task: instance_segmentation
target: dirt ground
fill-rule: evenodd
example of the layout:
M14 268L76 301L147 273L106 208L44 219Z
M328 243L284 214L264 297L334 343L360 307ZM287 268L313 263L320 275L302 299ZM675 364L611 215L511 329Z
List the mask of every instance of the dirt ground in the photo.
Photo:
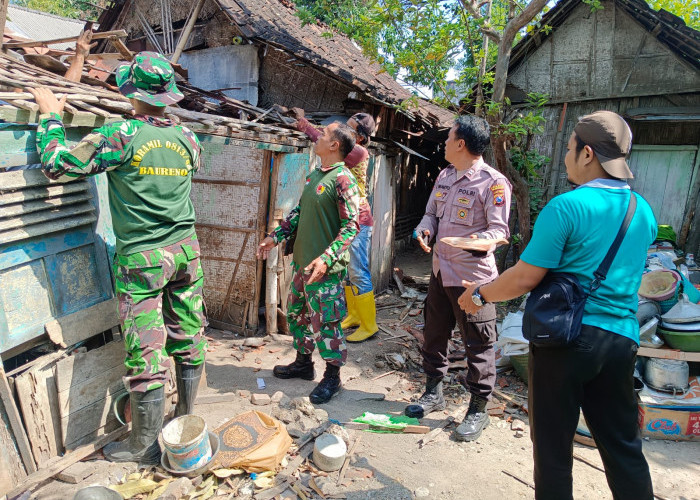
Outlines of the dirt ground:
M435 441L420 448L418 442L422 436L411 434L380 434L349 430L351 442L361 436L344 482L335 486L337 473L329 475L333 485L331 492L343 495L350 500L372 499L395 500L422 498L450 500L532 498L532 451L526 424L524 433L515 432L506 419L513 417L527 423L527 415L510 405L503 417L491 417L491 423L477 442L458 443L450 439L452 426L447 428ZM349 346L348 364L341 372L345 389L323 408L331 419L346 423L366 411L376 413L401 413L410 398L420 393L422 377L413 361L417 359L417 342L407 337L393 338L381 331L373 340ZM316 353L317 378L314 382L275 379L272 375L273 365L293 361L294 354L289 337L266 338L267 344L256 348L241 347L242 339L228 332L210 329L211 346L206 365L208 388L205 395L235 392L241 390L272 395L281 390L290 398L308 395L322 375L322 362ZM700 443L644 440L644 451L649 463L656 493L662 498L687 500L700 498ZM98 460L97 472L76 486L55 481L36 491L32 499L69 499L78 488L92 484L108 484L134 470L134 465L111 465ZM603 473L583 462L574 460L574 496L578 499L611 499ZM253 406L248 399L239 396L228 402L198 405L195 412L206 420L211 429L232 417L252 408L271 413L274 405ZM384 294L378 298L380 324L393 332L405 332L404 325L421 325L423 315L407 316L403 323L399 319L405 302L395 294ZM399 256L396 264L419 285L426 284L430 269L430 260L416 251L409 251ZM465 412L466 392L455 382L447 391L449 402L447 410L424 419L421 424L434 426L455 411L459 422ZM511 372L499 376L499 388L504 392L526 396L526 386ZM575 443L573 452L602 467L597 450ZM405 367L396 371L386 360L385 354L399 353L408 361ZM257 378L264 378L266 389L258 390ZM402 303L394 307L383 307L393 303Z

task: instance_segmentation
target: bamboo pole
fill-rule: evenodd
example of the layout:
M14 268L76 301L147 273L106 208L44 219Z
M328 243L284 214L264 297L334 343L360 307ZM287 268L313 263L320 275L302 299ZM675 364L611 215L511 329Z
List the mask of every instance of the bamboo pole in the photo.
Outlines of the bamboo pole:
M23 42L12 42L4 44L4 48L10 48L33 47L70 42L77 41L80 36L74 36L70 37L67 37L49 40L40 41L36 40ZM127 37L128 35L125 30L114 30L116 31L98 32L93 34L92 39L96 40L108 38L115 36L120 37ZM8 0L2 0L6 3Z
M4 29L6 21L7 9L9 4L9 0L0 0L0 34L4 33ZM3 47L3 40L1 35L0 38L0 51Z
M172 57L171 58L171 63L177 63L183 51L193 29L197 19L206 0L199 0L188 20L187 24L182 32Z

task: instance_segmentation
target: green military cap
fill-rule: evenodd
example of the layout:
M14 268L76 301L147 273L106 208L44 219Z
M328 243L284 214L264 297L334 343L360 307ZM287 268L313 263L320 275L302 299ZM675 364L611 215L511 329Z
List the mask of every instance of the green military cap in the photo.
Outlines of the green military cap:
M137 99L151 105L161 107L174 104L185 97L175 84L174 71L169 61L160 53L144 51L137 54L131 63L119 66L116 71L116 81L121 93L127 97Z

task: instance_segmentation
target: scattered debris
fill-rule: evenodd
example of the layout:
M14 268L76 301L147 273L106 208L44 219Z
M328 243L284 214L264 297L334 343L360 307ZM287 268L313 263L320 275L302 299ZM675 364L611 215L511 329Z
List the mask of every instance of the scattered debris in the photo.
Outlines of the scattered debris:
M317 467L322 470L328 472L332 472L340 469L343 465L346 459L347 449L347 445L343 439L333 434L325 433L318 437L315 441L313 453L313 460Z
M266 342L264 338L258 337L248 337L243 340L242 345L248 347L259 347L263 346Z
M255 393L251 395L251 403L255 405L267 405L271 403L271 397L267 394Z
M418 487L414 492L415 499L416 498L427 498L431 495L428 489L424 487Z
M525 431L526 429L525 423L521 420L517 419L513 419L511 423L511 430L516 431Z

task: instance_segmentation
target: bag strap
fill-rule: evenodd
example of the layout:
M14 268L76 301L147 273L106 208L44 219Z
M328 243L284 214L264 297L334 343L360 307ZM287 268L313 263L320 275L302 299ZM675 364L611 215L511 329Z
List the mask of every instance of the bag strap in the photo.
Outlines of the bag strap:
M630 189L630 199L625 217L615 239L602 262L594 273L594 280L591 282L589 295L599 288L601 282L604 280L622 242L636 210L637 200L634 192Z

